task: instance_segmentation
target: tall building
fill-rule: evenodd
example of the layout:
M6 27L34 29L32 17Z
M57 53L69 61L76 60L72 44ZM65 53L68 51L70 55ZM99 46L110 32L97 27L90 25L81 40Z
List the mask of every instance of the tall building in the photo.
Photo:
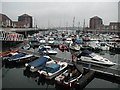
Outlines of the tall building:
M12 27L12 21L9 17L4 14L0 14L0 27Z
M93 16L95 17L90 18L90 28L93 29L101 29L102 25L103 27L103 23L102 19L97 16Z
M18 25L21 27L25 27L32 28L32 16L26 15L28 14L24 14L20 16L18 16Z

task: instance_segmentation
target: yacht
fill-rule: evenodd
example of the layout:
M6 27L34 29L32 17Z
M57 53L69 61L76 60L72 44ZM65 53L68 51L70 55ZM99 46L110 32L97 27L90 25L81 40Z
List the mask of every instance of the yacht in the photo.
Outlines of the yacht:
M80 61L85 62L98 64L103 65L112 66L116 64L117 63L114 63L109 60L108 59L94 53L90 51L86 50L83 50L85 51L81 51L83 52L81 53L76 57L78 58L77 61L79 62Z

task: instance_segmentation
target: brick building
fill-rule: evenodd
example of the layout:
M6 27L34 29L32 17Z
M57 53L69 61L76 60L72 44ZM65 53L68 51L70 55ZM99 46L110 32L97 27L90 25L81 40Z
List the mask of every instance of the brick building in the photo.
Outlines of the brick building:
M116 30L120 30L120 22L110 22L109 27L109 29Z
M101 29L102 25L103 27L103 23L102 19L97 16L93 16L95 17L90 18L90 29Z
M0 27L12 27L12 21L9 17L4 14L0 14Z
M26 14L22 14L24 15L18 16L18 21L19 25L23 27L27 27L32 28L32 17Z
M18 23L17 21L13 21L13 27L26 28L32 28L32 16L26 15L28 14L24 14L20 16L18 16Z
M30 16L26 14L24 14L18 17L18 21L12 21L9 17L4 14L0 14L0 26L3 27L11 27L24 28L32 28L32 16Z

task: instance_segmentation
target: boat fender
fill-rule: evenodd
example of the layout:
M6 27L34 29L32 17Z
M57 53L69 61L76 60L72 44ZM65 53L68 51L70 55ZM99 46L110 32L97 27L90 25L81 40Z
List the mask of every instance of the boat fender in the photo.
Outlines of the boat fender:
M70 82L70 86L71 88L71 84Z
M60 61L55 61L56 64L60 63L58 62Z

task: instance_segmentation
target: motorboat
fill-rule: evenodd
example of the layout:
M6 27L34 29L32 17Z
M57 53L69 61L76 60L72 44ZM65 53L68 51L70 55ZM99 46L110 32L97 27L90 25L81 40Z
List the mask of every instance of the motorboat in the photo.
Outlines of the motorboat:
M109 50L112 51L120 53L120 43L114 42L110 42L106 44L110 47Z
M9 57L10 59L10 57L18 54L18 52L14 52L12 53L7 54L9 55L2 56L2 60L8 60Z
M40 38L39 41L39 42L43 44L47 42L46 41L44 38Z
M69 47L71 50L79 51L81 48L81 46L79 44L75 43L71 43Z
M26 44L26 45L22 47L22 48L26 50L30 49L30 44Z
M44 46L40 46L38 52L41 53L52 55L56 55L57 53L57 51L52 49L51 46L46 46L48 45Z
M101 50L109 50L110 48L107 44L107 42L105 41L99 41L99 43L97 43L97 44Z
M65 43L68 44L73 43L72 40L72 38L66 38Z
M11 50L6 52L2 52L1 54L2 56L9 55L9 54L14 53L19 51L19 49L14 49L16 50Z
M64 50L69 50L67 46L63 44L59 44L59 49L63 51Z
M53 44L54 42L54 38L49 38L48 41L49 44Z
M38 70L38 69L42 69L45 65L46 64L48 64L54 62L52 59L51 60L49 56L42 56L38 58L37 58L33 61L25 64L25 66L30 68L30 71L34 72Z
M38 71L40 75L45 77L47 79L51 79L55 77L56 76L57 76L63 72L63 70L69 65L65 62L56 61L54 62L49 64L45 64L47 65L43 68L45 69L39 70Z
M114 63L106 58L105 58L90 51L86 50L82 51L77 57L78 58L77 61L80 62L78 61L82 62L80 61L85 62L97 64L103 65L112 66L116 64L117 63Z
M97 41L89 41L87 44L90 48L92 51L96 51L101 50L100 45L98 45L99 43L98 39Z
M81 72L73 65L74 66L69 66L68 69L61 74L55 78L55 80L58 85L61 85L67 87L69 86L70 88L72 85L73 84L77 81L82 77L82 72Z
M20 53L13 55L7 59L9 62L21 62L19 61L24 60L33 56L32 54Z

